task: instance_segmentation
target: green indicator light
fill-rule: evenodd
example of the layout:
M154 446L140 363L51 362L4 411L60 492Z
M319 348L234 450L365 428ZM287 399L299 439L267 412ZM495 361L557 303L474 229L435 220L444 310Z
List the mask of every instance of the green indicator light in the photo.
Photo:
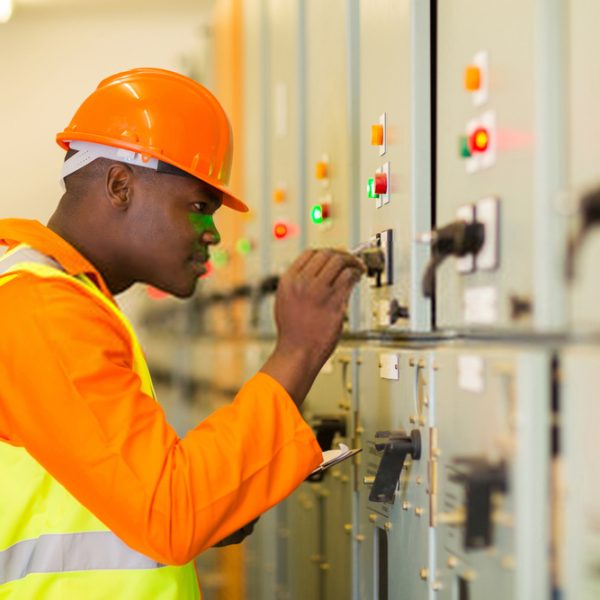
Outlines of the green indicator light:
M224 267L228 264L229 260L229 256L226 250L216 249L211 252L211 261L216 268L220 268Z
M314 224L323 223L323 214L322 209L320 205L314 205L311 210L311 218Z
M468 136L461 136L459 139L459 150L461 158L467 158L471 157L471 151L469 145Z
M246 238L240 238L236 244L236 250L240 255L245 256L249 254L252 250L252 244L250 240Z
M367 186L368 196L370 198L375 199L379 198L379 193L378 195L375 191L375 180L374 178L370 178L369 177Z

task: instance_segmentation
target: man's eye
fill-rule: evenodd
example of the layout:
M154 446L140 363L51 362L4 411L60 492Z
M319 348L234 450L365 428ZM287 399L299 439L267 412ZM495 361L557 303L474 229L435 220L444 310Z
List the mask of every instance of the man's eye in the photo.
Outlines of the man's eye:
M196 212L205 213L207 209L207 204L204 202L198 202L193 204L193 206Z

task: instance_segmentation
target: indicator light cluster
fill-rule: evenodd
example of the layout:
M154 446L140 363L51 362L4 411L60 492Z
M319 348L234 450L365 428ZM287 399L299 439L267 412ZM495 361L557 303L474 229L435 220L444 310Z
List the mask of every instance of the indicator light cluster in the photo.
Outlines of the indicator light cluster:
M488 129L484 127L477 127L470 135L462 136L459 141L459 153L462 158L468 158L478 153L483 153L488 150L490 143L490 133Z
M311 221L316 224L322 223L330 218L330 205L327 203L320 203L312 206L311 211Z

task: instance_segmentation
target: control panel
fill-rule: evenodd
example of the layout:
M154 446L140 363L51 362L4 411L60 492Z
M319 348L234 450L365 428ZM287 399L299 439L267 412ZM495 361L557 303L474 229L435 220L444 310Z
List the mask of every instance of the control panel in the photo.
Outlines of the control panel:
M536 60L535 35L538 25L534 2L484 3L475 0L458 0L438 4L436 152L436 227L431 238L432 254L436 254L436 233L456 222L481 222L484 227L482 246L475 251L460 253L455 247L447 250L458 259L446 261L435 269L436 326L442 328L518 330L532 328L535 305L534 251L535 243L535 180L537 167L534 142L536 100L535 91L535 72L541 65ZM433 285L430 270L422 286L431 289ZM513 42L507 44L507 34Z
M370 330L404 330L427 331L431 324L431 299L421 296L419 277L428 260L429 248L415 241L415 234L431 226L431 190L430 99L429 88L430 54L429 3L376 1L360 4L360 132L359 233L361 243L376 237L386 236L389 241L389 277L376 282L364 281L361 287L360 328ZM416 70L421 74L417 86L411 76Z

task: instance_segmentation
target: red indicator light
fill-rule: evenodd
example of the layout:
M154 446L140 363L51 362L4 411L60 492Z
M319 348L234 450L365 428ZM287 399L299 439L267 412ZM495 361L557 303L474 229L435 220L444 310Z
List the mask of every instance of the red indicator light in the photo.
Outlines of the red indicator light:
M489 134L488 130L482 127L479 127L471 134L470 139L470 147L472 152L484 152L488 149L489 143Z
M146 285L146 292L149 298L153 300L160 300L165 298L169 295L167 293L154 287L148 285L147 287Z
M376 173L374 179L374 193L378 195L387 194L388 185L387 178L387 173Z
M273 234L276 239L283 239L288 236L289 230L288 225L282 222L279 222L274 225L273 230Z
M214 268L212 262L209 261L204 264L205 270L205 272L200 275L199 278L202 279L209 277L212 273Z

